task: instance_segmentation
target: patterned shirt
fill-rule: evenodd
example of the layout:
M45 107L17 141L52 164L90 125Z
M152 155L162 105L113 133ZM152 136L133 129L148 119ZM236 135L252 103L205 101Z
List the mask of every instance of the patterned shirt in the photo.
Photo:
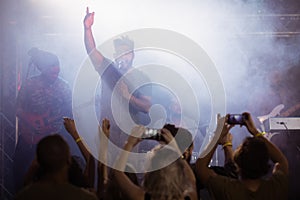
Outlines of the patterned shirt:
M41 75L30 78L22 85L17 98L17 115L19 119L19 129L20 134L26 137L30 134L30 137L39 136L43 136L55 132L59 132L63 126L63 117L72 117L72 101L71 90L69 86L65 80L58 78L51 84L47 83L42 75Z

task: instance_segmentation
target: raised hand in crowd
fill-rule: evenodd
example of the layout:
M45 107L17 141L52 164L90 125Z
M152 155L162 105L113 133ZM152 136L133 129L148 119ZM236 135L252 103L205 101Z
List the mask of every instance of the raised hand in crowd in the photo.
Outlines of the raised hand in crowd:
M83 173L85 181L88 187L92 188L94 187L95 171L95 159L88 149L83 139L79 134L76 128L74 120L70 118L65 117L64 120L64 126L67 131L72 137L75 141L79 148L86 162L86 165Z
M242 143L235 152L233 158L238 168L239 175L239 179L234 179L216 174L213 170L208 167L213 154L216 149L217 143L227 142L222 146L231 146L226 143L230 140L229 129L234 126L228 123L228 115L222 118L218 118L217 132L222 134L215 134L218 140L212 140L213 148L205 155L197 159L196 164L196 171L197 175L209 192L212 199L249 199L250 197L256 199L287 199L288 189L288 181L287 177L288 173L288 165L287 160L280 150L260 133L256 128L250 114L246 112L242 114L244 121L242 125L245 125L249 132L254 137L246 137ZM270 165L269 164L269 158L274 162L273 172L271 176L267 177Z

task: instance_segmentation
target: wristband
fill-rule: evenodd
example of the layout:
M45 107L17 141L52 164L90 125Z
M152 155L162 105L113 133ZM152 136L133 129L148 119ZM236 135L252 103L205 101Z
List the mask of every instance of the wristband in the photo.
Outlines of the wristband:
M232 146L232 143L231 142L227 142L222 145L222 146L224 150L224 147L228 146Z
M80 137L76 139L76 143L80 142L81 140L82 142L82 138Z
M257 134L253 137L260 137L265 135L267 133L265 132L261 132Z

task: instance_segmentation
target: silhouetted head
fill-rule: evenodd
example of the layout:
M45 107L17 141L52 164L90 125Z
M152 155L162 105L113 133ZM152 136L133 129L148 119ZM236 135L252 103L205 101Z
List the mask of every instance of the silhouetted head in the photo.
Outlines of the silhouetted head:
M60 135L56 134L52 135L50 135L45 137L38 142L36 151L37 155L37 160L40 165L40 166L44 173L53 173L57 172L66 167L68 168L71 162L71 159L69 147L65 140Z
M247 137L242 144L238 148L235 152L234 156L234 160L238 166L239 168L239 172L243 180L244 179L257 179L262 177L267 174L270 167L269 162L269 156L267 148L264 142L258 137Z

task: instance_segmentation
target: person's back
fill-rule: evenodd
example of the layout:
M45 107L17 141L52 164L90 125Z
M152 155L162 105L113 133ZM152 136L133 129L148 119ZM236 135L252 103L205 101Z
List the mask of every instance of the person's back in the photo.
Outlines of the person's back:
M239 175L239 179L234 179L218 175L212 170L208 166L217 144L203 157L199 158L196 163L197 175L208 190L212 199L257 199L277 199L279 200L288 198L288 163L285 157L279 149L265 138L262 133L258 132L249 113L243 113L244 121L243 125L245 125L249 132L254 137L247 137L244 141L234 153L234 160L238 168ZM219 119L217 130L221 130L221 135L216 137L223 137L228 134L230 129L234 125L227 123L228 115L224 119ZM268 172L270 168L269 159L273 160L274 166L272 175L267 178Z
M287 179L285 175L279 173L268 180L261 180L260 185L256 191L252 191L247 188L244 184L242 184L240 180L227 177L223 176L218 176L211 179L208 183L207 187L209 192L212 196L212 199L224 199L237 200L244 199L242 200L253 199L262 199L260 200L267 199L286 199L287 195ZM216 187L221 188L224 193L217 192L220 190L215 190ZM211 187L212 184L215 187Z
M70 184L68 180L68 174L71 161L69 146L61 136L57 134L47 136L40 140L37 146L36 154L38 162L42 171L41 179L38 181L26 187L16 194L15 200L28 199L54 199L58 200L63 199L97 199L95 195Z
M250 198L261 199L286 199L288 190L287 177L284 170L279 170L275 168L272 175L267 178L266 177L270 169L269 160L271 156L269 154L267 145L264 140L266 139L262 137L247 137L242 144L240 148L236 151L234 156L234 160L237 165L239 169L241 180L236 183L236 185L239 185L238 193L235 184L229 183L228 187L236 198L240 198L241 197L244 199ZM236 194L242 195L240 197ZM230 189L230 184L232 187Z

